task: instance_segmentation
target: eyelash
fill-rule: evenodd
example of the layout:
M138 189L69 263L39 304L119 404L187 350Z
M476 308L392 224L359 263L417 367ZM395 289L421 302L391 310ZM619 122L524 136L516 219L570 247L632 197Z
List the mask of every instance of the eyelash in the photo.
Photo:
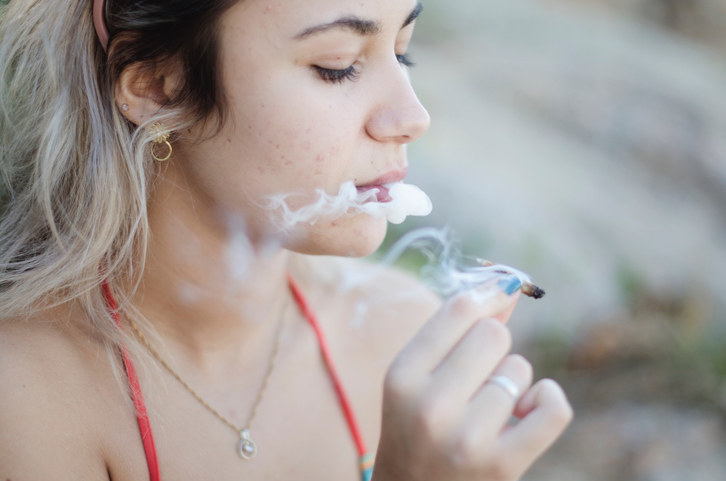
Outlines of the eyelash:
M345 81L353 81L358 78L359 74L354 65L342 70L328 69L317 66L312 66L321 78L323 80L330 83L342 83ZM396 54L396 58L400 64L406 67L412 67L415 65L407 54Z

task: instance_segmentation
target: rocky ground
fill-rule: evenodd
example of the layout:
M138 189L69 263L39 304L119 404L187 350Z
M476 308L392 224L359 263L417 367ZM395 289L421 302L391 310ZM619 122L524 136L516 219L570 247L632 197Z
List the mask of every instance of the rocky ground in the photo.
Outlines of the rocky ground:
M411 53L418 65L412 72L415 84L433 119L431 131L411 149L411 177L429 192L436 206L431 218L404 226L448 226L460 237L465 251L526 269L549 292L543 301L524 301L512 326L519 341L517 348L536 361L539 376L554 376L566 386L577 411L576 421L556 448L534 467L527 480L711 481L726 479L726 301L719 277L726 267L726 46L718 27L726 18L725 4L719 0L574 1L570 0L428 0Z

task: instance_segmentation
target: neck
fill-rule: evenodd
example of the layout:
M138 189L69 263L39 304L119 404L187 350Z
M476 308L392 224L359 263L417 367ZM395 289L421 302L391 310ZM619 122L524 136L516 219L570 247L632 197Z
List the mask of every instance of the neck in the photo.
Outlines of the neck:
M149 204L149 220L151 232L146 263L139 289L133 299L134 305L160 335L171 355L193 363L211 375L223 365L231 369L241 364L258 363L268 355L269 339L273 336L284 307L290 298L286 280L289 253L281 249L263 249L249 243L240 223L226 222L210 207L198 199L181 183L167 178L156 189Z

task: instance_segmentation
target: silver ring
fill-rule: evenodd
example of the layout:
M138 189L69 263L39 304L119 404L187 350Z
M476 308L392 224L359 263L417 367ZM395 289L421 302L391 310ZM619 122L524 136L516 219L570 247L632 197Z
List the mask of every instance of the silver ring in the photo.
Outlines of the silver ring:
M502 375L497 375L489 378L487 382L495 385L501 388L505 391L515 400L519 398L520 392L518 387L514 381L507 377Z

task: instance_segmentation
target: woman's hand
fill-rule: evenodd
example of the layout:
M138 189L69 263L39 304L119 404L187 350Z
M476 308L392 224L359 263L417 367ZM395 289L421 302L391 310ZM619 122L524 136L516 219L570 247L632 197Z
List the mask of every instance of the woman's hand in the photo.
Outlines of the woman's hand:
M572 417L572 410L562 390L554 381L544 380L532 385L532 367L523 357L510 354L511 336L505 324L514 308L518 295L508 296L499 286L488 286L452 297L419 332L397 357L388 372L385 383L381 438L372 481L507 481L519 479L531 465L562 433ZM513 415L521 420L514 425L509 422Z

